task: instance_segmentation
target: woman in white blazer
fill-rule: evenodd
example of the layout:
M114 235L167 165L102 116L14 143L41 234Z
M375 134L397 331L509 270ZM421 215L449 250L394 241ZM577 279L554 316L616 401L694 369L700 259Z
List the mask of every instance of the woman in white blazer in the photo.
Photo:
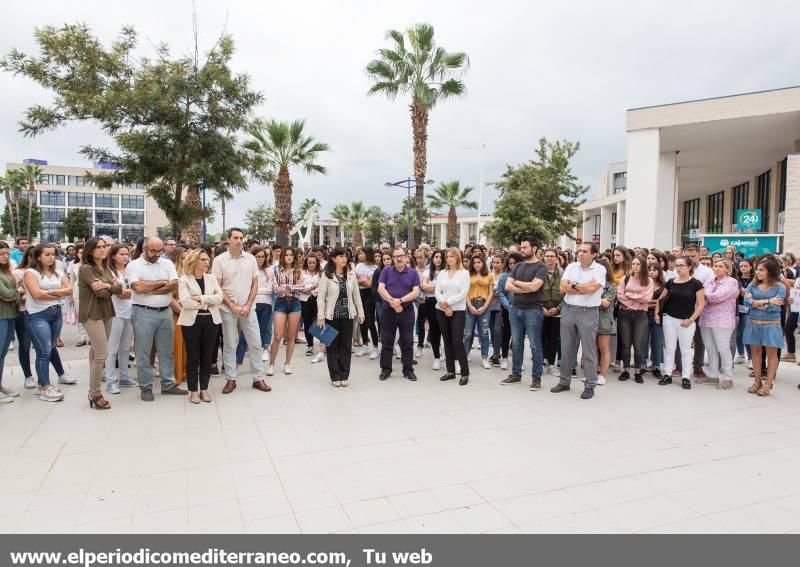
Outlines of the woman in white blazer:
M339 332L327 350L327 363L332 386L337 387L347 387L349 378L354 326L353 319L357 318L360 325L364 320L364 312L357 278L349 262L344 249L336 246L331 252L323 274L320 278L317 301L317 325L321 328L328 324Z
M211 370L211 363L221 322L219 307L223 300L223 293L216 278L209 272L210 258L203 249L197 249L190 252L184 260L184 270L179 279L178 294L182 309L177 324L181 326L187 353L186 371L191 403L211 402L208 387Z

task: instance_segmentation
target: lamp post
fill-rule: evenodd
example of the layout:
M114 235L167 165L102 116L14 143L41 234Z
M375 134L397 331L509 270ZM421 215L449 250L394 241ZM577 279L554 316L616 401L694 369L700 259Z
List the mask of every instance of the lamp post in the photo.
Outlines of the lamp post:
M476 146L461 148L464 150L481 150L482 155L479 184L479 194L478 201L477 220L476 243L480 244L481 228L480 221L481 223L481 215L484 181L484 173L486 157L486 144L481 144L480 146Z
M411 223L410 205L411 199L411 188L415 186L416 182L414 177L407 177L406 179L394 182L385 182L383 186L390 187L405 187L407 190L407 222L408 226L407 233L407 246L410 246L412 241L411 234L412 234ZM424 183L429 185L434 183L434 179L427 179Z

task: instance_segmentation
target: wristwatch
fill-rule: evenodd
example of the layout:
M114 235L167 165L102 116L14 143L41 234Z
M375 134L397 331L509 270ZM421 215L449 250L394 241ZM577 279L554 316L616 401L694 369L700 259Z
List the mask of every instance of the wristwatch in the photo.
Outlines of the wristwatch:
M577 282L572 282L571 285L572 289L577 291Z

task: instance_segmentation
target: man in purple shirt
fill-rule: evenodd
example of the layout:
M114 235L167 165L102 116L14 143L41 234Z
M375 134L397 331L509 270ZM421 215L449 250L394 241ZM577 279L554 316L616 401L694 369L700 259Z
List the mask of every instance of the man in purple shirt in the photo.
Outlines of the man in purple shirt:
M420 279L417 271L406 266L406 252L399 246L392 251L393 266L382 270L379 279L378 292L383 300L381 316L381 337L382 347L380 361L381 371L379 380L385 380L391 375L394 338L398 329L404 377L415 382L417 378L413 370L413 331L415 315L413 305L419 295L420 287Z

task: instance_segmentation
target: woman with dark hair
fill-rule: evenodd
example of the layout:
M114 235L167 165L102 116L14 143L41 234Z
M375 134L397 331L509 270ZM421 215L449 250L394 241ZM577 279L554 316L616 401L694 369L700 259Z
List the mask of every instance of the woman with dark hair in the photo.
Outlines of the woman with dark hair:
M358 281L361 300L365 315L364 323L360 327L363 347L354 354L359 357L369 354L371 360L379 357L378 342L379 335L376 323L375 312L375 303L372 293L373 278L377 269L373 247L367 247L360 251L359 256L360 260L355 267L355 273ZM372 340L372 346L370 349L369 340L371 334Z
M643 384L641 369L643 364L642 347L641 337L645 335L647 327L647 309L652 300L654 285L648 274L646 259L642 256L636 256L631 262L631 273L623 278L618 285L617 295L618 307L617 325L622 345L623 372L618 377L619 382L629 380L630 353L633 346L634 358L635 383Z
M78 320L84 325L91 342L89 357L90 361L89 404L99 410L111 409L111 404L102 396L101 385L104 365L108 354L107 344L115 311L110 296L122 294L123 289L107 266L108 246L103 238L93 237L87 240L84 250L83 261L79 271L79 287L80 307Z
M50 244L40 244L35 247L30 259L30 264L24 275L23 280L26 296L26 329L36 352L36 360L35 364L38 381L38 392L42 401L55 402L63 399L63 393L50 383L49 366L52 360L61 366L61 362L55 343L62 327L62 317L60 305L61 298L72 295L72 289L64 274L57 272L55 265L55 247Z
M307 347L306 356L312 356L311 363L320 362L325 355L325 346L321 344L319 354L313 356L313 350L314 338L309 331L316 318L317 310L317 300L321 271L318 258L315 254L310 254L304 259L302 274L303 291L298 295L301 302L301 315Z
M16 392L2 385L5 358L14 336L15 326L20 298L20 294L17 288L16 279L11 270L10 251L9 246L4 242L0 242L0 403L8 403L13 402L15 397L20 395Z
M435 295L436 279L438 275L444 267L444 255L443 251L437 249L431 254L428 266L424 271L421 278L421 286L422 290L425 294L425 301L424 310L427 315L428 327L428 339L431 345L434 357L432 369L438 371L441 367L441 332L436 314L436 299Z
M274 365L282 342L286 337L286 355L284 367L284 374L292 374L290 365L294 349L301 316L301 303L298 295L303 290L302 279L302 265L299 254L290 246L282 250L277 264L273 269L274 282L273 288L277 296L274 303L273 310L274 329L269 364L267 371L268 376L274 375Z
M511 339L510 313L513 308L512 303L512 294L505 290L505 284L514 266L522 260L522 256L516 252L511 252L506 258L504 263L503 272L499 278L495 287L498 298L501 306L502 330L500 368L507 371L508 365L508 357Z
M491 368L488 357L490 339L489 322L489 313L488 309L494 295L494 282L490 275L482 254L474 254L471 260L469 269L470 285L467 297L464 336L464 349L468 354L472 343L476 320L480 345L482 365L485 370Z
M78 243L76 246L75 258L69 267L69 271L65 273L73 289L72 300L68 308L75 312L75 320L78 320L77 324L79 335L79 340L76 346L81 347L87 345L89 341L84 327L77 316L80 308L79 303L79 295L78 274L83 261L84 253L84 243Z
M271 268L272 264L271 250L267 247L263 247L256 245L251 252L255 258L258 268L258 287L255 299L255 309L258 322L263 351L262 362L269 362L269 348L272 342L272 324L273 308L272 301L274 274ZM246 348L246 341L241 333L238 349L242 347ZM244 352L240 359L237 351L237 360L244 360Z
M629 274L630 270L631 256L629 250L623 246L617 246L612 250L611 260L612 276L617 287L624 277ZM611 348L615 363L613 368L616 373L623 371L622 359L623 347L621 338L623 333L619 332L612 342Z
M365 320L358 280L350 265L344 249L337 247L331 251L324 275L320 277L318 299L317 325L322 328L327 324L339 332L326 350L329 374L333 387L347 387L349 379L352 344L352 338L355 318L360 324Z
M381 253L380 261L373 275L371 287L372 296L375 302L376 319L378 327L378 332L380 337L380 318L383 300L378 292L378 279L383 269L392 265L393 261L390 251ZM369 359L373 359L372 354Z
M606 377L611 361L610 338L616 335L617 329L614 314L614 307L617 291L609 261L606 257L601 257L596 261L606 269L606 280L604 284L598 316L598 325L596 341L598 354L597 381L598 386L606 384Z
M744 343L751 346L754 377L754 383L747 391L762 396L770 395L778 364L778 349L782 347L784 339L780 322L781 306L785 303L786 287L780 280L780 266L773 256L765 256L758 260L754 279L745 290L744 303L750 310L743 338ZM762 359L765 355L767 360L767 369L766 384L762 379Z
M108 340L108 353L105 364L105 377L107 384L106 389L109 394L120 394L119 385L128 386L134 386L138 383L128 377L128 358L133 339L133 329L131 320L132 304L132 294L125 270L129 260L129 248L119 243L111 246L108 256L108 265L114 279L122 288L122 293L111 297L114 308L115 315L111 322L111 329ZM115 365L119 367L119 384L116 377Z
M664 288L666 282L660 262L648 262L648 274L653 284L654 290L647 309L647 325L642 342L643 346L642 373L646 372L646 364L648 357L648 351L650 352L651 370L654 377L660 379L662 374L664 340L662 327L656 323L654 317L656 304Z
M492 301L489 307L489 322L492 350L492 355L489 359L492 367L499 367L501 360L503 330L502 325L502 309L500 299L497 288L498 283L503 274L504 259L498 250L498 255L491 256L491 267L490 274L492 278L494 291Z
M753 267L755 263L755 259L751 258L744 258L739 261L738 266L737 278L739 283L739 296L737 302L738 319L736 333L736 349L737 353L733 364L741 364L747 362L748 368L752 368L752 359L750 346L744 344L743 339L747 319L750 309L744 302L744 298L746 287L753 281Z

